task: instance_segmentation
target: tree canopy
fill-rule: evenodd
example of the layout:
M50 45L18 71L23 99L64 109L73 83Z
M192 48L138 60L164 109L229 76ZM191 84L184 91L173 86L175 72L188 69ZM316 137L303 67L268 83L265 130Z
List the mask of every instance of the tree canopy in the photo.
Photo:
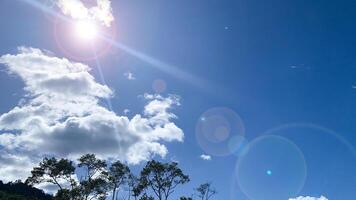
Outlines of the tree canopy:
M132 173L128 165L120 161L112 161L108 162L100 159L93 154L85 154L79 158L76 162L63 158L59 159L54 157L44 158L31 172L31 176L23 183L19 181L13 183L3 184L0 180L0 199L9 200L82 200L105 200L109 199L114 200L169 200L178 186L188 183L191 179L179 167L177 162L171 162L165 163L154 160L148 161L141 171L136 175ZM211 187L211 183L204 183L195 189L197 199L202 200L211 200L217 191ZM58 190L54 196L46 194L43 191L33 187L39 184L44 184L56 186ZM187 195L190 197L182 196L178 200L193 200L194 195Z

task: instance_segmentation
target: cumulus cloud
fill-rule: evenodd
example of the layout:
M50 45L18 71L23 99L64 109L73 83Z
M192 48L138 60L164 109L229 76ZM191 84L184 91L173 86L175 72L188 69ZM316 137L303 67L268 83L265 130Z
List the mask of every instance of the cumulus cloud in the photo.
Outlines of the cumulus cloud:
M322 196L318 198L319 197L315 197L305 196L307 197L299 196L301 197L293 198L288 199L291 200L328 200L326 197Z
M213 158L209 155L203 154L199 157L204 160L205 160L209 161Z
M21 179L26 179L28 176L28 174L35 165L35 161L28 156L22 156L18 154L14 154L3 150L1 151L0 152L0 167L1 165L0 172L0 176L2 180L2 181L7 182L16 180ZM25 170L28 173L24 173Z
M73 18L73 19L86 20L95 20L99 22L108 27L110 27L111 24L114 19L112 12L112 9L110 0L96 0L96 6L91 7L89 8L80 0L58 0L57 3L58 6L64 14L69 16Z
M98 83L90 73L90 68L86 65L50 55L38 49L21 47L17 55L5 55L0 57L0 63L4 64L8 72L21 78L25 85L26 96L22 99L20 104L9 111L0 115L0 149L4 150L0 158L0 176L12 179L9 175L14 173L14 177L22 178L29 174L29 169L45 155L68 157L74 159L84 153L94 153L104 159L119 159L134 165L155 155L164 156L169 152L162 142L183 141L184 133L172 120L177 116L170 112L173 107L180 105L178 96L172 95L165 97L158 95L145 94L144 98L147 103L142 114L136 114L130 119L126 116L121 116L100 105L100 99L113 97L114 93L109 87Z

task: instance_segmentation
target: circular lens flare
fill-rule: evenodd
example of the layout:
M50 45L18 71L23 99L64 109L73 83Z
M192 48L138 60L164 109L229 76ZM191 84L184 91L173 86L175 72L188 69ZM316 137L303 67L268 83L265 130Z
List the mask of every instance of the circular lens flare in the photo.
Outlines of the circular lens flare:
M239 115L231 109L223 107L215 107L217 108L212 108L204 112L199 119L196 126L196 135L197 141L200 146L206 153L217 156L225 156L233 154L237 155L242 152L242 150L245 145L244 133L245 131L243 122Z
M267 136L262 136L251 142L246 153L239 157L236 168L236 178L242 192L252 200L264 200L268 199L279 200L285 200L298 194L303 187L306 180L307 169L304 155L300 149L291 141L283 137L272 135Z
M75 31L77 36L82 39L87 40L92 40L96 38L97 34L98 31L96 26L95 23L94 23L90 21L79 21L75 23Z

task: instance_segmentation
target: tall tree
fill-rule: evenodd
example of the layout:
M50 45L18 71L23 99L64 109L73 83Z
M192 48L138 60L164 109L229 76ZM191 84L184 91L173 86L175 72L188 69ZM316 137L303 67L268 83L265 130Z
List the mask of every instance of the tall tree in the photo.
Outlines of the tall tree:
M84 170L85 172L85 176L81 178L80 183L80 191L85 200L92 199L105 199L107 195L108 188L107 179L107 173L105 169L107 165L105 161L103 160L98 159L94 154L86 154L84 155L78 159L79 163L78 166Z
M214 188L213 189L210 182L205 183L201 184L198 188L194 189L197 191L198 195L198 197L202 200L208 200L212 198L217 192Z
M112 200L115 200L116 195L117 197L117 192L120 186L128 182L128 181L130 177L130 170L128 166L124 164L119 161L113 162L109 169L108 174L108 179L109 187L112 188Z
M128 185L131 187L131 191L130 192L134 198L136 200L138 199L141 194L142 194L145 189L145 185L143 185L140 181L140 179L133 175L131 175L129 181Z
M134 174L130 173L127 180L128 192L129 193L128 196L128 200L131 200L131 196L136 198L134 199L136 200L140 193L137 189L138 188L134 188L138 185L138 179Z
M105 161L100 159L96 158L95 154L85 154L78 159L79 162L78 167L84 168L86 171L86 175L84 178L88 180L91 180L95 174L96 176L106 170L105 169L107 165Z
M175 189L178 185L186 183L189 181L189 177L183 173L176 162L168 163L163 163L153 160L148 162L143 169L140 174L140 184L142 188L150 188L159 200L167 200L169 196L173 193Z
M66 159L62 159L58 160L56 158L52 157L53 158L44 158L42 162L40 162L39 166L34 168L31 172L32 176L27 179L26 183L33 185L33 184L46 183L51 183L57 185L60 190L64 189L60 181L65 180L69 182L72 182L72 175L74 174L75 168L73 165L73 162Z

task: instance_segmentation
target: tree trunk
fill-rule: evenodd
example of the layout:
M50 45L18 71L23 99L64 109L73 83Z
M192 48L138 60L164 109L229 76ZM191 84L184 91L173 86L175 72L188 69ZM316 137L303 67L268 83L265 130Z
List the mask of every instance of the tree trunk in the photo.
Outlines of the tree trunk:
M115 185L113 191L112 196L112 200L115 200L116 192L116 187Z

